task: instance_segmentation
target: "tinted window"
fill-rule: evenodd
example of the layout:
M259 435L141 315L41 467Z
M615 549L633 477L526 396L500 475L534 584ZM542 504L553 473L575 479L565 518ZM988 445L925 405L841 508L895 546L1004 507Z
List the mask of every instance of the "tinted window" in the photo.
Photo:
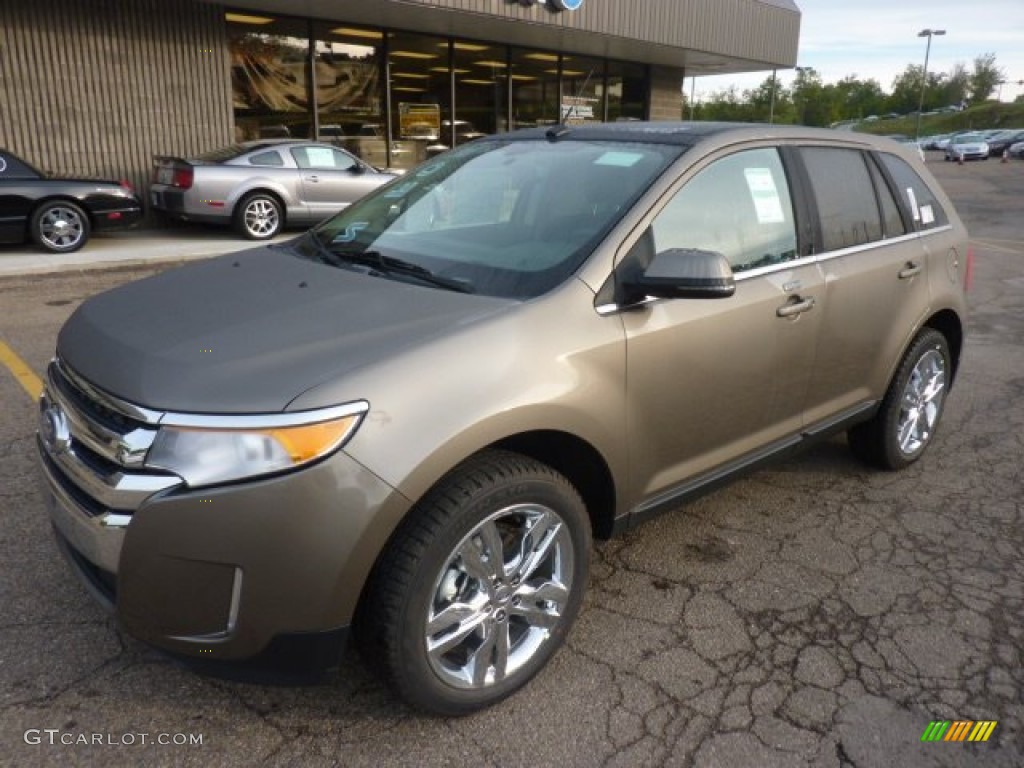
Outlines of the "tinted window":
M307 146L292 149L292 154L299 168L304 169L345 170L353 167L356 163L350 155L329 147Z
M839 148L808 147L801 150L817 205L822 232L824 251L831 251L872 242L882 238L882 226L874 189L863 154L859 150Z
M927 229L948 224L948 218L929 187L906 161L896 156L884 153L879 155L883 164L894 180L896 186L918 229Z
M249 160L250 165L263 166L283 166L284 162L278 151L270 151L254 155Z
M889 186L874 163L869 163L869 168L874 185L882 217L884 237L897 237L907 232L900 210Z
M737 153L716 161L700 172L683 187L660 213L652 225L655 252L676 248L707 250L722 253L736 272L771 265L796 258L797 246L792 205L787 180L777 151L773 149L756 149Z

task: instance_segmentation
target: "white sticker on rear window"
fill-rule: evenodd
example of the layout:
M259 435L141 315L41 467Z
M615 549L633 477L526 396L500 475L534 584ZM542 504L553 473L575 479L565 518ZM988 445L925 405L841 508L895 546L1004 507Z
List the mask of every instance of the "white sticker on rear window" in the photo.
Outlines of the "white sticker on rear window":
M914 221L921 221L921 216L916 199L916 196L912 187L907 187L907 194L911 209L912 215Z
M745 168L744 173L747 185L753 201L758 222L762 224L773 223L783 223L785 219L780 197L771 172L770 168Z
M594 165L600 165L622 167L631 167L641 160L644 156L640 153L616 151L608 151L603 154L595 161Z
M933 210L931 205L923 205L920 209L921 218L923 225L931 225L935 220Z

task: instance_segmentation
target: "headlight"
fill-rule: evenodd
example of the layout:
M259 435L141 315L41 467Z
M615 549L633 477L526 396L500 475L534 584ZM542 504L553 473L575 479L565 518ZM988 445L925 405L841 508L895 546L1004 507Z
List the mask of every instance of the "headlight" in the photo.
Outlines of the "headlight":
M144 464L150 468L167 470L181 476L191 488L264 475L301 466L336 451L354 433L369 405L363 401L321 410L288 414L229 416L213 416L166 414Z

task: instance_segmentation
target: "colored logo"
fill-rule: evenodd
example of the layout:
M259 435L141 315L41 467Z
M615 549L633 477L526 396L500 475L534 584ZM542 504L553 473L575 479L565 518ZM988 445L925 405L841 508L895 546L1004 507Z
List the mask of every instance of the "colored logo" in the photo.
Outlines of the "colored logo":
M988 740L997 725L997 721L931 721L921 737L921 742L935 742L939 741L956 742L984 742Z

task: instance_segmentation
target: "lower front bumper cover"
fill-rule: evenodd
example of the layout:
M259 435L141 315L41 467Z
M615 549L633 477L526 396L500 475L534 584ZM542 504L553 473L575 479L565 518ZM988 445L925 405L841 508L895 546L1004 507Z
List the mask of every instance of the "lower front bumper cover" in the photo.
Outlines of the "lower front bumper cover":
M350 625L365 579L395 526L411 506L404 497L341 451L323 461L301 470L253 482L200 490L171 490L151 496L132 514L130 523L118 532L101 528L46 484L54 500L52 519L73 566L98 600L116 606L117 617L132 636L175 655L208 661L259 659L268 653L280 668L280 657L298 642L279 637L332 637ZM123 537L111 564L97 565L95 553L106 552L110 534ZM336 663L320 650L313 666Z

